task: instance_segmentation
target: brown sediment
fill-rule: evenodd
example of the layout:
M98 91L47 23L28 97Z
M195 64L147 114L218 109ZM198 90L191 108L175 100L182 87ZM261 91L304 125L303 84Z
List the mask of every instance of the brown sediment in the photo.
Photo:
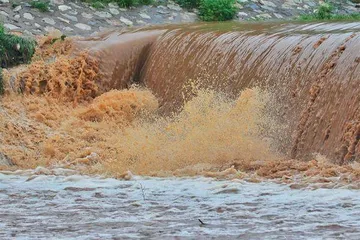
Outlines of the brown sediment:
M42 60L36 61L29 65L29 67L23 72L18 75L19 86L22 92L29 94L45 94L57 98L75 102L76 103L80 101L89 100L98 95L98 88L95 82L99 76L98 64L97 61L86 53L82 53L74 57L58 56L54 62L46 62Z
M33 62L23 73L17 74L21 89L27 94L18 96L10 94L1 100L0 136L4 144L0 146L0 152L5 152L20 168L33 167L38 165L75 167L89 173L101 173L117 177L128 176L128 170L136 174L161 176L201 174L207 176L245 178L252 182L261 179L282 179L285 183L300 178L322 181L334 178L346 181L359 181L360 167L352 164L360 159L360 114L359 81L360 69L357 52L360 46L360 35L341 31L331 34L301 32L298 27L291 32L280 30L272 34L246 28L234 31L195 27L164 30L147 30L119 33L111 32L97 38L78 40L72 43L72 51L63 50L50 53L56 55L53 61L49 60ZM47 50L39 55L49 56ZM133 83L138 83L142 87L133 87ZM313 157L317 153L321 154L325 157Z
M323 37L319 39L313 46L315 49L319 47L327 38L328 37Z
M35 54L34 55L33 60L46 60L51 57L52 58L54 58L58 56L66 55L70 55L73 51L73 39L69 38L66 38L62 39L61 36L57 37L51 36L45 36L38 39L37 43L38 43Z

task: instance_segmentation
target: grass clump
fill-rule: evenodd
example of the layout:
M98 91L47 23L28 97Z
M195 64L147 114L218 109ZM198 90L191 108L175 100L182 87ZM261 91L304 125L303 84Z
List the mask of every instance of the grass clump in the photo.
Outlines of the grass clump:
M98 1L95 1L91 3L91 6L96 9L101 9L105 8L104 4L102 2Z
M182 7L187 9L191 9L198 8L200 5L201 0L176 0L174 1Z
M310 14L302 15L297 19L304 21L308 21L329 20L360 20L360 13L347 14L347 15L342 14L338 14L336 13L336 9L332 4L328 3L323 3L317 8L313 14Z
M49 2L47 1L40 1L42 0L37 1L33 0L30 4L32 8L35 8L42 12L48 12L49 10Z
M5 33L4 26L0 25L0 67L10 67L18 64L25 63L29 62L35 51L36 41L24 38L14 35Z
M201 20L206 21L227 21L233 19L236 13L237 9L235 6L235 0L201 0L199 8L199 16Z

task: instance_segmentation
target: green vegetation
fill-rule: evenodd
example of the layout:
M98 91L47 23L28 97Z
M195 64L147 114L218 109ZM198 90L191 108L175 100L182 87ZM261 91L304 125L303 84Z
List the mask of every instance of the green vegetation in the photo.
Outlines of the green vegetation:
M86 2L96 9L104 8L106 3L107 4L110 3L114 3L118 4L119 7L126 8L133 7L131 6L149 5L153 3L153 0L83 0L81 1Z
M1 96L4 92L3 80L2 73L2 69L0 66L0 94Z
M2 67L10 67L18 64L30 62L31 58L35 51L35 46L36 44L34 40L27 39L17 36L5 33L4 26L0 24L0 94L4 93L3 79L2 74Z
M105 6L102 2L98 1L95 1L91 3L91 6L96 9L101 9L105 8Z
M182 7L187 9L191 9L198 8L200 5L201 0L176 0L174 1Z
M40 1L32 0L30 4L32 8L35 8L42 12L48 12L49 10L49 3L48 1L44 1L38 0Z
M237 9L234 4L235 4L235 0L201 0L199 9L199 13L200 19L204 20L205 21L225 21L233 19L236 13Z
M199 10L199 16L201 20L206 21L225 21L233 19L236 13L237 9L235 5L236 0L175 0L180 6L187 9L191 9L198 8Z
M7 67L29 62L31 58L35 51L35 45L36 45L35 41L6 33L3 26L0 24L0 67Z
M336 13L336 9L332 4L328 3L324 3L319 6L319 9L318 7L313 14L302 15L297 19L305 21L330 20L360 20L360 13L356 13L345 15Z

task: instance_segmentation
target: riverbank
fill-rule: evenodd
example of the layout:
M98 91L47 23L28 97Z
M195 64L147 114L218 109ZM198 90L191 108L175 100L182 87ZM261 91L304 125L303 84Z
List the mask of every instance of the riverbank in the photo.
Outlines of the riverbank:
M134 26L144 26L162 24L189 23L198 21L197 10L187 10L182 8L177 4L172 1L162 0L154 1L154 5L125 8L120 8L115 4L109 4L100 9L96 9L90 5L81 1L59 0L51 0L49 6L49 11L43 12L36 8L32 7L31 1L25 2L18 0L11 1L7 0L0 0L0 20L9 31L20 34L29 35L41 35L58 30L67 35L94 35L100 32L113 29L119 29ZM314 0L275 0L271 1L259 0L238 0L236 6L238 9L234 21L275 20L287 20L305 14L311 14L318 8L322 1ZM345 0L340 1L334 1L338 14L344 14L359 13L359 9L356 4Z

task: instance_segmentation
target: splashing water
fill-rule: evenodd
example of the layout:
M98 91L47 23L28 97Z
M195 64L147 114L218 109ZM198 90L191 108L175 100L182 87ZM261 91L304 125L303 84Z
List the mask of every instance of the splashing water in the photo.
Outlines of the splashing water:
M261 123L270 121L263 114L267 99L266 93L255 88L244 90L237 100L231 100L224 95L211 90L198 90L195 97L185 103L181 111L171 116L163 117L157 114L158 105L156 99L149 90L136 88L132 88L128 90L114 90L103 94L96 98L90 103L84 103L74 108L71 103L57 102L51 98L42 96L9 96L2 101L2 122L5 144L0 149L13 159L16 164L22 167L35 167L39 164L53 165L59 163L77 164L80 160L92 153L96 153L97 157L96 161L91 163L90 171L108 173L115 176L129 170L137 174L163 174L167 172L171 173L186 168L182 174L195 174L213 167L226 166L237 159L249 161L256 160L272 160L277 157L270 149L270 143L268 139L262 139L260 135L262 131ZM32 133L28 134L20 131L25 128L31 129ZM13 136L22 134L20 138ZM200 168L190 168L196 165ZM19 111L26 113L22 115Z
M253 32L246 27L236 31L222 30L212 27L208 29L195 26L182 29L153 29L121 33L112 32L99 37L75 41L55 42L56 49L51 48L53 40L45 39L36 53L36 61L13 79L10 73L5 82L7 94L1 101L0 126L2 144L0 150L20 168L33 168L39 165L74 167L88 173L100 173L121 178L128 169L137 174L162 176L171 174L188 175L204 174L209 176L230 175L242 177L248 172L261 177L289 179L298 173L303 177L335 177L347 181L360 179L359 169L354 165L339 166L320 160L313 155L318 152L334 161L334 156L341 151L339 161L345 163L357 158L358 142L358 108L354 107L348 112L342 105L357 106L356 89L348 87L349 82L356 83L358 60L352 51L359 43L357 34L332 30L325 36L316 32L308 35L306 26L297 28L294 36L287 35L290 30L264 26ZM185 84L190 79L197 79L201 84L187 92ZM345 65L349 70L344 81L335 81ZM334 101L327 101L326 95L337 94ZM25 95L12 94L11 89L17 91L19 87ZM340 119L341 114L335 115L337 109L347 118ZM281 61L274 63L274 56L280 56ZM292 157L311 161L304 162L288 158ZM135 82L143 87L130 87ZM345 98L340 96L346 92L351 93ZM266 36L267 29L275 34Z

